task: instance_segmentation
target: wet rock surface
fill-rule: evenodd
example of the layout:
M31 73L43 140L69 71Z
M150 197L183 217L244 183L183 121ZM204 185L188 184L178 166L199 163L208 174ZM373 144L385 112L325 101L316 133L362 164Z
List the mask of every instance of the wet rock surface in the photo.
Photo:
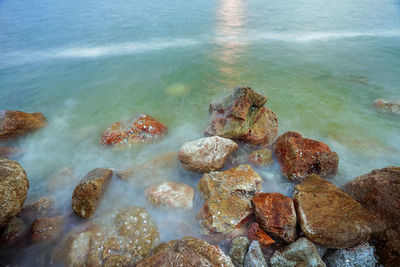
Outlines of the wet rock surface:
M267 262L264 257L263 253L259 244L258 241L252 241L250 245L244 261L244 267L268 267Z
M48 240L56 240L60 238L61 237L64 225L63 226L66 216L62 215L63 216L44 218L36 219L33 223L31 227L30 234L31 239L36 242Z
M261 192L261 177L248 165L241 165L223 172L212 172L203 175L199 182L198 187L202 194L205 202L201 210L198 215L200 217L201 223L209 233L213 233L227 235L233 234L243 220L245 220L252 212L250 201L255 192Z
M251 201L253 210L257 221L263 230L274 237L279 238L289 243L293 242L296 237L296 231L297 219L295 207L292 199L285 196L279 193L256 193Z
M247 252L250 245L250 243L247 237L243 236L240 236L236 237L231 241L229 255L230 256L233 263L235 267L243 266L245 257Z
M17 242L23 238L26 230L26 226L22 219L15 217L7 224L8 225L1 230L0 231L0 246L8 246L12 245Z
M266 96L259 94L249 87L237 87L230 95L212 102L210 105L210 114L211 112L210 124L206 130L206 134L211 136L216 135L227 138L240 141L254 145L260 145L264 147L269 147L274 141L277 135L278 129L278 121L274 112L262 106L268 101Z
M121 147L128 146L134 144L146 143L153 142L160 139L166 135L168 130L167 127L160 122L150 116L146 114L142 113L142 114L135 115L126 121L116 122L106 129L102 136L102 143L105 145L117 146Z
M113 174L113 171L109 169L104 169L98 168L91 171L82 178L80 182L76 187L73 194L72 199L72 207L76 215L83 218L88 218L92 216L95 212L102 198L102 197L110 182Z
M369 239L371 234L382 231L385 227L383 222L372 214L347 194L328 181L314 174L306 178L303 182L295 187L294 199L301 228L307 238L316 243L331 248L346 248L354 246Z
M372 267L376 266L377 262L374 255L374 248L367 243L363 243L355 247L344 249L337 250L325 257L325 262L328 267L351 267L355 266L366 267Z
M29 133L31 133L45 126L47 122L45 116L41 113L27 113L20 111L4 110L0 110L0 141L5 141L12 140L16 138L21 137Z
M253 241L254 240L259 242L260 246L264 247L268 247L276 242L262 229L260 227L258 223L252 223L249 227L247 232L248 236L249 239Z
M25 171L17 162L7 159L0 159L0 225L0 229L7 226L8 222L18 214L21 210L26 199L29 186L29 182Z
M194 192L194 188L186 184L175 182L165 182L152 186L145 190L145 194L149 202L156 206L163 206L173 208L192 208L193 206Z
M372 241L376 249L376 251L379 256L379 262L383 262L386 267L394 266L392 267L397 267L400 260L400 233L390 228L384 231L374 234Z
M270 260L271 267L303 266L316 267L326 267L325 263L321 260L317 247L311 241L304 237L299 239L295 242L289 245L282 250L284 251L276 251L273 255Z
M279 136L273 146L274 152L279 163L283 175L289 179L295 181L301 181L310 174L314 173L326 178L336 174L337 172L339 160L337 153L330 150L329 146L321 142L310 139L304 138L298 133L289 131Z
M2 146L0 146L0 158L11 158L18 157L22 154L22 150L18 148Z
M224 165L227 159L232 153L238 149L238 145L233 141L229 139L216 136L212 136L214 137L202 138L195 141L184 143L179 152L178 157L181 163L183 169L193 172L202 173L207 173L211 171L217 171L221 169Z
M373 104L377 110L381 112L388 113L396 115L400 115L400 99L396 100L380 99L376 99Z
M262 166L267 166L272 164L273 162L272 150L268 149L265 148L265 149L256 150L251 153L250 154L248 157L248 161L249 163L259 167Z

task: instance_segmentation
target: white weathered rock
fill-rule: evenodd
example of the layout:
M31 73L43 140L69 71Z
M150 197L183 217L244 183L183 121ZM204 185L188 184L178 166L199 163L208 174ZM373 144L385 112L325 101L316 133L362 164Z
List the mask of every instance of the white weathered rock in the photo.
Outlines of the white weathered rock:
M165 206L173 208L193 208L194 188L186 184L175 182L164 182L150 187L145 191L146 198L154 205L159 206Z

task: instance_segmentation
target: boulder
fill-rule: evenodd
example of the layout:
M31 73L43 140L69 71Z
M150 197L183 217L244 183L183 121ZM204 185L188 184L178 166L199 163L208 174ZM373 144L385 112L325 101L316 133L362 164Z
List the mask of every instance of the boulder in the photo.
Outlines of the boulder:
M4 110L0 110L0 141L6 141L14 139L35 131L45 126L47 122L45 116L41 113L27 113L20 111Z
M260 227L258 223L252 223L249 227L247 233L248 237L251 241L255 241L254 240L259 242L260 246L265 247L263 248L268 247L275 243L275 241L262 229Z
M198 187L204 198L205 202L201 210L198 215L200 219L201 223L208 233L220 234L229 236L235 232L241 224L252 212L250 201L255 192L260 192L262 188L261 183L261 177L248 165L240 165L224 172L212 172L203 175L199 182Z
M307 238L316 243L329 248L346 248L351 247L368 240L371 234L385 229L384 223L347 194L328 181L312 173L301 183L295 187L294 199L301 228Z
M216 136L212 136L214 137L202 138L192 142L185 142L179 151L178 156L183 168L184 169L191 172L203 173L207 173L211 171L217 171L221 169L224 165L228 157L234 152L238 149L238 145L233 141L229 139Z
M54 202L52 198L48 197L42 197L37 200L29 204L23 206L19 216L23 218L28 221L32 219L41 218L49 215L54 212Z
M398 100L397 100L378 99L374 101L374 105L377 110L382 112L387 113L398 115L400 115L400 99Z
M317 247L313 243L304 237L299 239L295 242L287 246L282 252L276 251L273 255L270 260L271 267L305 266L312 267L326 267L325 263L321 260Z
M18 148L2 146L0 146L0 158L11 158L18 157L22 154L22 150Z
M238 267L243 266L245 257L247 252L250 245L250 243L247 237L243 236L239 236L234 238L231 242L230 251L229 250L229 255L231 258L234 265L234 266Z
M249 163L259 167L263 166L267 166L272 164L273 162L272 150L265 148L264 149L256 150L251 153L248 157L248 161Z
M263 230L276 238L279 238L289 243L293 242L296 238L296 231L297 219L295 207L292 199L285 196L279 193L256 193L251 201L253 210L257 221Z
M26 226L22 219L16 217L12 219L2 231L0 231L0 246L9 246L14 244L19 241L23 238L26 231Z
M116 122L106 129L102 136L102 142L104 145L119 146L123 147L128 146L134 144L146 143L153 142L162 138L167 134L167 127L155 119L148 115L143 113L141 114L135 115L126 121Z
M336 174L338 169L339 158L337 153L330 150L329 146L321 142L310 139L303 138L299 133L290 131L280 135L273 146L274 152L281 169L283 175L289 179L295 181L301 181L310 174L314 173L326 178Z
M193 206L194 192L194 188L186 184L175 182L164 182L150 187L144 192L147 198L153 205L158 206L164 206L172 208L192 208Z
M351 267L355 266L366 267L375 267L377 263L374 254L374 248L367 243L363 243L355 247L345 249L341 249L337 250L325 257L325 262L328 267Z
M263 253L258 242L259 241L252 241L250 245L244 261L244 267L266 267L268 266L263 254Z
M259 94L249 87L239 87L234 90L232 94L215 101L210 104L210 114L211 112L210 124L204 133L211 136L216 135L227 138L244 142L253 145L267 147L271 146L276 138L278 130L278 121L274 112L264 107L267 100L266 96Z
M111 180L113 173L113 171L109 169L104 169L98 168L91 171L82 178L80 182L76 187L73 193L72 200L72 207L76 215L82 218L88 218L92 216L95 212Z
M376 251L379 256L379 261L383 263L387 267L397 267L400 260L400 233L390 228L386 230L378 233L373 236L373 243L376 249Z
M63 214L62 216L54 217L42 218L36 219L33 223L31 227L30 234L31 239L36 242L40 241L51 240L57 240L61 237L64 225L65 217Z
M3 158L3 159L0 158L0 224L0 229L6 226L12 218L14 218L21 210L27 196L27 192L29 188L29 182L25 171L17 162L7 159Z

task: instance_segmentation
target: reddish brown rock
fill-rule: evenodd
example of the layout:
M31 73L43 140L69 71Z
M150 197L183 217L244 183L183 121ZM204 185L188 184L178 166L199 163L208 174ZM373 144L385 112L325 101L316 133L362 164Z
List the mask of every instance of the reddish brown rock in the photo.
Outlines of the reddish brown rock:
M2 231L0 229L0 246L8 246L12 245L20 240L24 237L26 226L22 219L16 217L12 219Z
M260 227L258 223L252 223L249 227L247 232L249 240L254 240L258 241L260 245L264 247L268 247L274 243L276 242L262 229Z
M0 228L5 227L11 219L15 217L21 210L25 201L29 187L29 182L27 178L25 170L16 162L8 159L2 158L4 159L0 159L0 208Z
M251 201L254 213L257 221L263 230L276 238L279 238L289 243L295 241L296 237L296 232L297 218L294 204L292 199L285 196L279 193L256 193Z
M164 206L174 208L192 208L193 206L194 192L194 188L186 184L174 182L165 182L152 186L146 189L145 194L148 200L154 205L159 206L157 205Z
M30 235L32 240L35 241L56 240L61 237L63 229L63 225L65 218L64 214L63 216L44 218L36 219L33 223L31 227Z
M95 212L101 200L104 193L107 189L113 175L113 171L109 169L104 169L98 168L91 171L82 178L80 182L76 187L73 193L72 200L72 207L76 215L83 218L88 218L92 216Z
M329 248L346 248L351 247L368 240L371 234L382 231L385 227L384 223L347 194L328 181L312 173L300 184L295 187L294 199L301 228L307 238L316 243Z
M277 135L278 129L278 121L274 112L264 107L263 107L267 100L266 96L259 94L249 87L239 87L234 90L232 94L221 99L216 100L210 104L210 114L211 112L210 124L204 133L211 136L216 135L227 138L240 141L254 145L260 145L264 147L269 147L274 141Z
M277 160L279 163L281 168L282 174L290 180L301 181L310 174L314 173L326 178L336 174L337 172L339 160L337 153L330 150L329 146L321 142L310 139L303 138L299 133L289 131L278 137L273 147Z
M383 263L386 267L397 267L400 260L400 233L390 228L386 230L378 233L373 236L373 243L377 253L379 256L379 262Z
M378 99L374 101L374 105L377 110L383 112L398 115L400 115L400 99L396 100Z
M202 173L207 173L211 171L216 171L222 169L228 157L234 152L238 149L238 145L230 139L224 138L217 136L212 136L214 137L202 138L195 141L184 143L179 152L178 157L182 165L183 169L193 172Z
M54 212L54 200L48 197L43 197L33 202L24 206L19 216L23 218L28 220L33 219L44 217Z
M153 118L146 114L140 114L136 115L125 121L113 123L110 127L106 129L102 136L102 143L106 145L119 146L124 146L132 144L142 143L146 143L154 141L159 139L163 137L167 134L167 127Z
M7 158L11 158L18 157L22 154L22 150L18 148L9 147L1 146L0 147L0 158L2 157Z
M0 113L0 141L5 140L11 140L23 136L27 134L35 131L45 126L46 124L46 120L45 116L41 113L27 113L20 111L2 110Z
M256 150L251 153L248 157L248 162L256 166L267 166L272 164L273 162L272 151L269 149L265 149Z

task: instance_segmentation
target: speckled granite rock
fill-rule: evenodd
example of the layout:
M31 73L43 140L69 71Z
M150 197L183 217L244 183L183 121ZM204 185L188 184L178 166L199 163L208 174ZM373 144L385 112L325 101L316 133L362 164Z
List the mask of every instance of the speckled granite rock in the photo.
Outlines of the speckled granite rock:
M258 242L259 241L252 241L245 257L245 258L243 267L268 267L267 263L265 259L262 251Z
M367 243L363 243L355 247L345 249L341 249L337 250L325 257L325 262L328 267L372 267L376 266L377 262L374 255L374 248Z
M235 267L239 267L243 266L245 257L247 252L250 245L250 243L247 237L243 236L240 236L236 237L231 241L229 255L230 256Z

